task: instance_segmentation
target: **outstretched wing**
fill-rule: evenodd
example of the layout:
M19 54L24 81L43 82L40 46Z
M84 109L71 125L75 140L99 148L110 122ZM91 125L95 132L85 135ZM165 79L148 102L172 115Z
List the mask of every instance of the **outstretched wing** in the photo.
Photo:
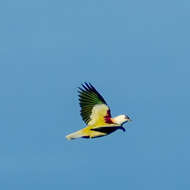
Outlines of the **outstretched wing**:
M80 113L81 113L82 118L87 125L94 125L99 126L107 124L112 124L111 115L110 110L105 100L104 99L90 83L84 83L83 85L82 83L82 88L79 88L79 102L81 109Z

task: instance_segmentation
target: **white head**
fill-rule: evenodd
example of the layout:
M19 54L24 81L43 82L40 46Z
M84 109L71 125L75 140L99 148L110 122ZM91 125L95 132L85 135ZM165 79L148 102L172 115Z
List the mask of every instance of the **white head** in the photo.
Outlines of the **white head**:
M131 121L131 119L126 115L120 115L114 118L112 118L113 122L117 124L121 125L129 121Z

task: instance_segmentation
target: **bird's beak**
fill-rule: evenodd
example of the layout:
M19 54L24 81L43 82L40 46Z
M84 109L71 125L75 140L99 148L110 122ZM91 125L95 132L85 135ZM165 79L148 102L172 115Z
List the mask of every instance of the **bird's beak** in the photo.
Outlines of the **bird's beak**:
M129 117L128 121L131 122L132 121Z

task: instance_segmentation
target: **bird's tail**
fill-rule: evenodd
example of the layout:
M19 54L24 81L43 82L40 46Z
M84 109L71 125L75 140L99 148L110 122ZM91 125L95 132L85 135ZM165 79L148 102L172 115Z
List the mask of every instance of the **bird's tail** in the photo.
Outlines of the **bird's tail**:
M71 140L82 137L83 136L80 130L79 131L72 133L66 136L67 139L70 140Z

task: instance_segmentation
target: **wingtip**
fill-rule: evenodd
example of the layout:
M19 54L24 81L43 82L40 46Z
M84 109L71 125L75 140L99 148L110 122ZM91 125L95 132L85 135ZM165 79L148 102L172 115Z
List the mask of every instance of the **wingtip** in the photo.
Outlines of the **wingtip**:
M91 85L91 83L86 81L85 81L80 84L82 85L87 85L85 86Z
M83 91L88 91L94 88L90 82L84 81L86 82L81 83L81 86L77 88L80 90ZM81 87L82 85L82 89Z

